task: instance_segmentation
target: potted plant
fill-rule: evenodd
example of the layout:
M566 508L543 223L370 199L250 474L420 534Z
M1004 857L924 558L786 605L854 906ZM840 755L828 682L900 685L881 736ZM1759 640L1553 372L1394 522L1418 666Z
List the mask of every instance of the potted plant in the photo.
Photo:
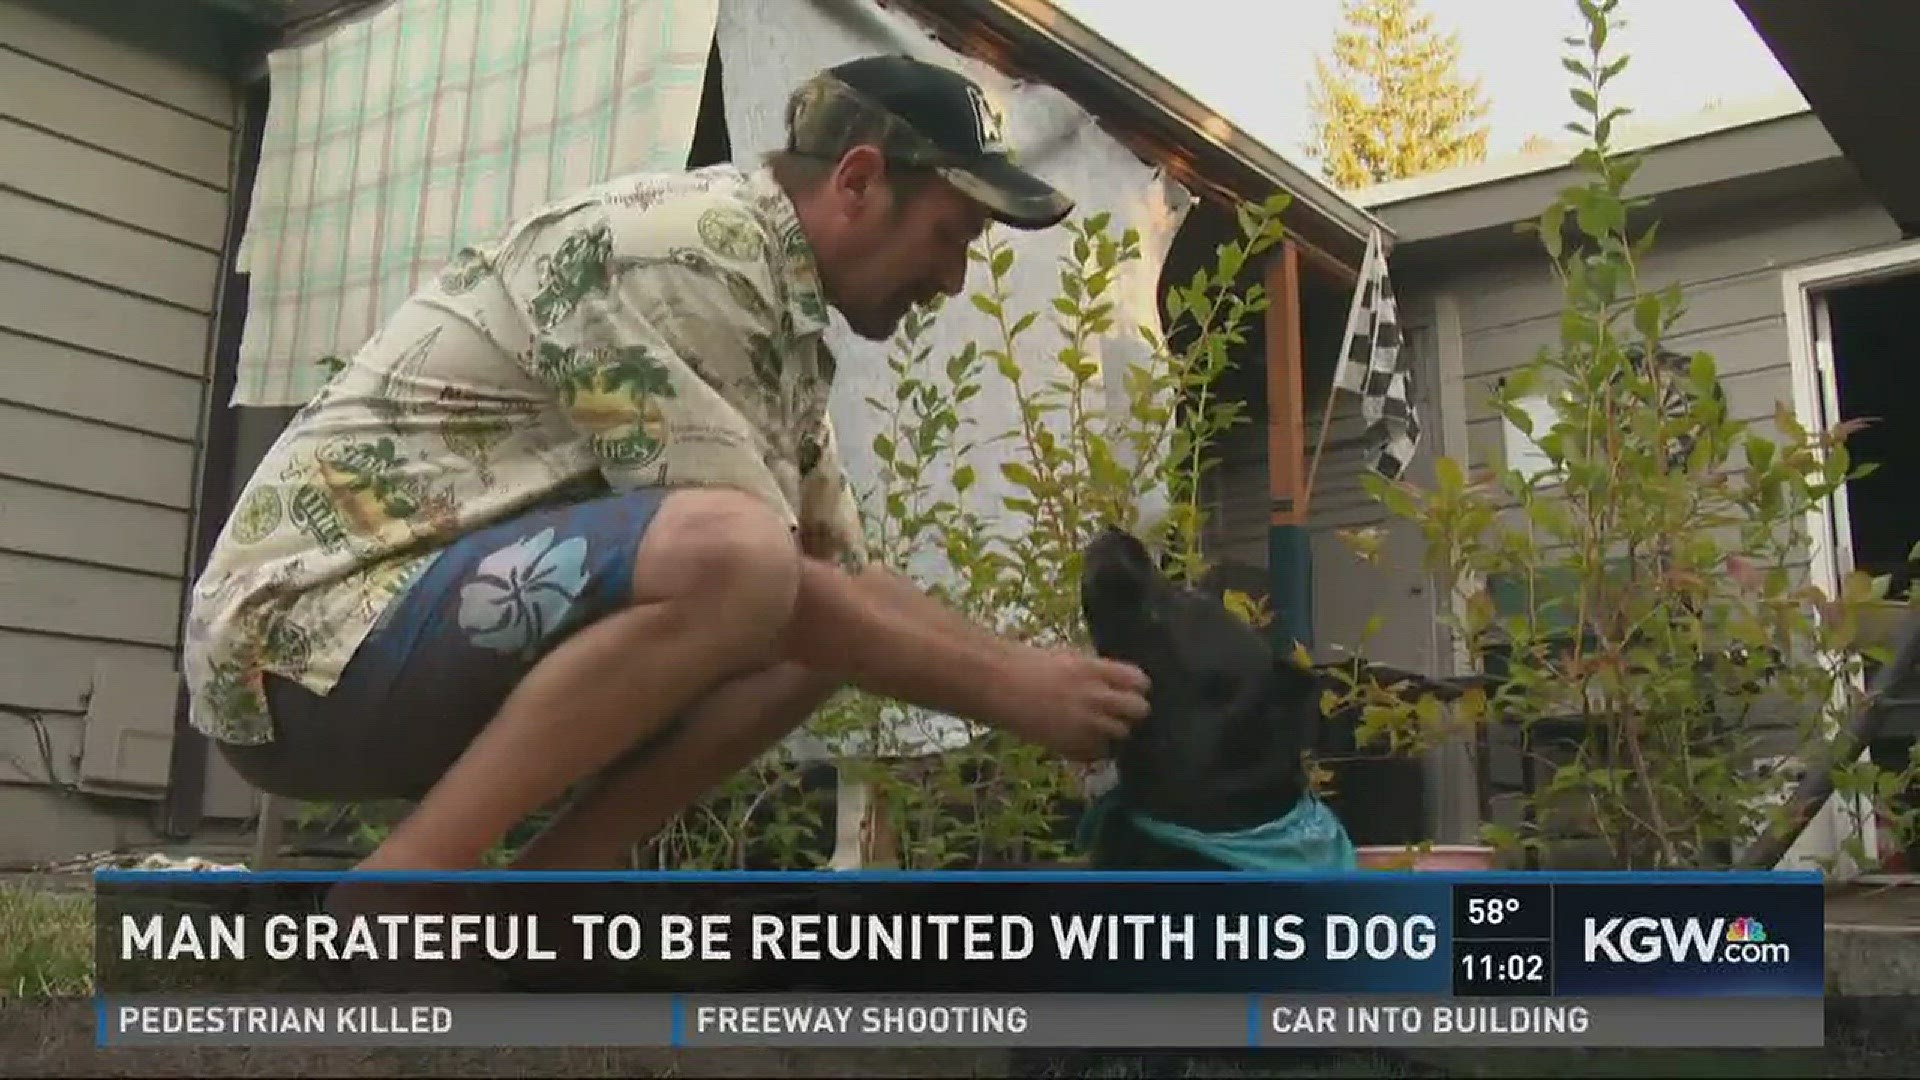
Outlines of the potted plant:
M1294 662L1311 669L1328 689L1322 694L1320 726L1307 760L1310 789L1338 815L1355 845L1361 867L1379 869L1466 870L1491 868L1497 852L1489 845L1436 843L1428 833L1428 775L1423 755L1459 733L1460 727L1445 722L1446 713L1469 695L1484 699L1472 681L1435 680L1357 660L1342 663L1314 663L1304 650L1298 650ZM1222 591L1226 608L1257 628L1267 629L1274 619L1268 598L1230 588ZM1425 719L1417 725L1393 724L1399 709L1373 710L1369 705L1385 701L1396 707L1410 682L1432 690L1432 704L1416 708Z
M1763 825L1787 778L1756 766L1766 737L1803 761L1821 756L1872 649L1858 641L1859 612L1885 585L1858 574L1830 597L1803 573L1807 514L1854 476L1845 447L1848 427L1809 433L1782 404L1769 434L1729 415L1713 356L1667 344L1685 305L1680 288L1653 288L1641 276L1657 224L1644 221L1646 200L1626 195L1640 159L1614 150L1611 131L1627 110L1603 106L1606 88L1628 63L1606 49L1618 0L1577 0L1587 29L1564 64L1578 79L1571 96L1584 118L1568 127L1590 140L1576 161L1586 180L1564 190L1528 229L1537 234L1565 296L1557 341L1503 380L1492 401L1499 414L1537 444L1545 463L1532 472L1439 459L1431 489L1368 475L1368 491L1424 538L1426 564L1447 604L1440 615L1484 682L1445 704L1426 686L1358 680L1338 704L1360 710L1357 730L1395 752L1417 754L1459 736L1482 748L1513 740L1540 770L1521 822L1488 824L1484 838L1506 851L1563 860L1583 833L1605 865L1634 868L1725 866ZM1888 780L1843 761L1835 776L1842 793L1878 798Z
M1430 833L1429 756L1448 744L1463 745L1480 775L1472 721L1484 708L1486 693L1476 680L1441 680L1355 660L1316 667L1330 687L1322 696L1323 726L1313 764L1324 779L1323 796L1349 826L1362 867L1393 870L1472 870L1493 868L1498 854L1492 845L1437 842Z

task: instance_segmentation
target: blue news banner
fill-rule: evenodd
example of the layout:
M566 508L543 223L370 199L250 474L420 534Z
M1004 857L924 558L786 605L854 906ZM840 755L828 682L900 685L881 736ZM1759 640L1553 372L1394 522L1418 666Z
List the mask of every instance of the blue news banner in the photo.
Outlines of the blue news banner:
M103 1045L878 1046L1165 1048L1331 1046L1819 1046L1824 1040L1823 889L1817 874L1357 874L1329 877L1074 873L410 874L103 872L96 877L98 1039Z

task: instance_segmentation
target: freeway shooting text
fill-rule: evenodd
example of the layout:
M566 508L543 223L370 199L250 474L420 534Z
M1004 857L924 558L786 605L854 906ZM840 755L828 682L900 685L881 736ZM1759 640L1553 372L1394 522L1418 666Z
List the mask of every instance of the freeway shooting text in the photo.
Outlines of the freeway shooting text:
M694 1029L697 1034L772 1036L792 1035L901 1034L1023 1034L1029 1029L1028 1009L1018 1005L795 1005L699 1005L694 1011Z

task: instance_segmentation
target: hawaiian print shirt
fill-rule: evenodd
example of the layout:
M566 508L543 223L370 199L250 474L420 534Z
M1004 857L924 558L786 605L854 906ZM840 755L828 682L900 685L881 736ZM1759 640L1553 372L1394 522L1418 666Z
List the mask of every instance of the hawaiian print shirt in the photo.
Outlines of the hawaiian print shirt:
M748 174L720 165L688 174L628 176L538 210L494 244L467 248L412 298L292 420L243 491L192 596L183 654L195 728L225 742L259 743L271 740L262 676L271 672L325 694L387 607L451 539L540 504L636 487L721 486L759 496L799 533L811 552L858 568L867 559L859 514L845 479L827 410L834 363L820 336L828 320L818 272L792 204L764 169Z

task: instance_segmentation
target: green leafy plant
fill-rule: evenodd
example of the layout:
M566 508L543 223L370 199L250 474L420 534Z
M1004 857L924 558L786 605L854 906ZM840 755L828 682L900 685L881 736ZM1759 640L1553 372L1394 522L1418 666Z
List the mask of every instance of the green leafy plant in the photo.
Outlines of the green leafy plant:
M872 443L879 483L865 495L873 557L924 582L944 603L1002 634L1041 644L1085 645L1078 594L1083 548L1108 523L1135 531L1161 552L1169 575L1190 582L1204 573L1202 487L1219 435L1244 420L1243 403L1222 397L1215 386L1266 300L1261 286L1240 281L1283 236L1281 197L1239 207L1240 238L1219 247L1213 265L1167 290L1167 331L1122 326L1115 306L1118 282L1143 256L1136 231L1115 232L1104 212L1066 222L1070 242L1053 296L1016 296L1009 284L1017 253L993 232L971 254L985 279L964 301L993 321L996 335L937 358L927 338L944 305L937 303L908 316L890 349L891 393L867 401L880 425ZM853 692L841 695L811 726L825 740L852 737L866 749L836 764L870 786L885 808L904 865L927 868L1054 861L1068 854L1062 817L1079 793L1076 770L1045 752L988 729L953 750L908 761L890 736L901 717L893 704ZM740 848L723 837L762 824L685 815L675 829L709 838L682 846L675 863L710 865L719 854ZM1102 346L1135 334L1149 355L1121 373L1125 408L1110 410ZM985 432L969 403L994 386L1005 389L1016 407L1010 425ZM776 861L816 863L827 853L797 835ZM980 477L991 469L1005 481L999 494L987 494ZM737 779L731 789L768 784L764 776Z
M1602 840L1612 864L1638 868L1720 865L1762 826L1790 781L1784 771L1759 767L1768 756L1821 761L1839 720L1858 704L1864 664L1880 654L1857 641L1859 608L1886 585L1857 574L1828 596L1807 575L1807 514L1865 468L1852 468L1845 444L1850 428L1810 433L1783 404L1767 426L1730 417L1713 355L1668 346L1686 299L1679 287L1655 288L1643 276L1658 224L1641 225L1647 200L1626 194L1642 159L1614 148L1613 129L1629 110L1605 105L1606 89L1628 63L1607 50L1619 0L1577 0L1587 30L1564 61L1583 120L1568 126L1590 142L1576 162L1586 181L1563 191L1532 224L1564 292L1558 340L1505 380L1493 403L1500 415L1535 441L1546 461L1537 473L1504 467L1471 474L1460 461L1440 458L1431 490L1369 476L1369 489L1395 517L1419 529L1439 594L1453 601L1441 615L1498 688L1448 707L1400 688L1361 684L1329 705L1362 709L1361 737L1414 753L1490 724L1519 732L1547 768L1523 826L1489 826L1488 839L1512 849L1579 832ZM1841 794L1876 806L1906 782L1847 759L1834 774ZM1551 415L1537 426L1527 398L1545 396ZM1549 724L1570 734L1550 752Z

